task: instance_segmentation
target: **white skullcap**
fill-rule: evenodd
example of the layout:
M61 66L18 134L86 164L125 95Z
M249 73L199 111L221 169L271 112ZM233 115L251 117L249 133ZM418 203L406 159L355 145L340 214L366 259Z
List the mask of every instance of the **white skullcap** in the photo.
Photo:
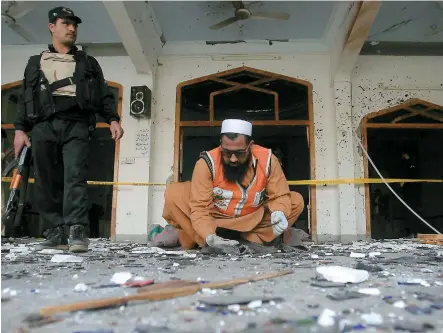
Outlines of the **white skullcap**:
M235 119L227 119L222 122L221 134L226 133L235 133L250 136L252 135L252 124L249 122L243 120Z

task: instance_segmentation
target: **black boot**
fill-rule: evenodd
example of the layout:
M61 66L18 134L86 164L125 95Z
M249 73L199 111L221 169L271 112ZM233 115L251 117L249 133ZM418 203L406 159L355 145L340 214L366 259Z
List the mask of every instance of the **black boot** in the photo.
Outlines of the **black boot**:
M65 234L63 226L59 226L48 230L46 240L37 245L36 248L37 250L48 249L54 249L67 250L68 248L68 240L66 235Z
M72 225L71 227L70 225L69 246L69 251L74 252L87 252L88 250L89 240L85 235L85 226L81 225Z

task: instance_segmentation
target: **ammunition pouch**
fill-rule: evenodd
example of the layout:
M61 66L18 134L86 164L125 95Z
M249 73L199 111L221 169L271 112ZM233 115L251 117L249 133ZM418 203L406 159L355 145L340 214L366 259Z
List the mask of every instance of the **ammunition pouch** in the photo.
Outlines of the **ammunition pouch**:
M74 74L76 86L76 94L77 102L81 109L94 113L98 112L102 106L102 98L103 88L98 73L93 69L86 53L81 51L77 51L74 56L76 63L76 69Z
M40 62L40 55L30 57L28 65L26 68L25 77L23 84L23 98L25 107L26 115L31 121L37 121L41 116L41 100L40 91L39 87L41 78L40 72L39 60Z

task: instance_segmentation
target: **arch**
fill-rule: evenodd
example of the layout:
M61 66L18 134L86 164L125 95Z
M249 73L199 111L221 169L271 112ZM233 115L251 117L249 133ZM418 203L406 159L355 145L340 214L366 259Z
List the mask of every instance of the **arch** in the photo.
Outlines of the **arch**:
M116 233L116 218L117 196L118 190L117 186L113 186L113 191L111 212L111 239L115 239ZM116 99L117 112L120 117L122 116L123 86L117 82L111 81L106 81L109 87L117 89L117 101ZM118 183L119 166L120 144L120 140L118 140L115 145L114 162L114 172L113 181ZM17 88L22 85L22 80L16 81L4 84L1 87L2 92L11 89ZM0 128L10 130L14 129L13 124L2 124ZM101 122L97 122L97 128L108 128L109 124Z
M297 83L303 85L312 89L312 83L306 80L301 79L283 75L278 73L270 72L245 66L240 67L236 68L216 73L208 75L194 79L187 80L182 82L177 85L177 89L185 86L190 85L215 78L226 76L233 74L244 72L248 72L255 73L259 75L268 76L275 78L283 79L289 81Z
M417 116L428 118L428 122L423 122L429 124L443 122L443 106L419 99L411 99L406 102L399 105L367 114L362 120L362 124L376 123L393 124L400 124L404 123L404 120ZM393 118L385 117L390 115L396 115ZM414 124L417 122L411 122Z
M315 179L315 150L313 100L313 87L311 82L301 79L253 68L246 66L236 68L181 82L176 86L176 103L175 122L174 145L174 160L173 171L174 181L179 181L180 169L182 164L183 134L182 128L186 127L213 126L220 126L222 121L216 119L215 113L214 98L221 95L238 91L243 89L248 91L257 92L272 96L274 103L274 120L252 120L251 123L255 126L276 125L299 126L305 126L307 129L308 142L310 158L310 175L311 179ZM307 114L306 119L296 120L281 119L279 101L279 93L267 87L258 87L264 84L270 84L274 81L276 82L279 80L288 82L305 87L307 98ZM209 92L209 115L208 120L190 121L181 119L182 92L183 88L206 82L204 81L218 83L226 87ZM308 216L308 226L314 241L317 236L316 211L316 186L309 186L309 194L310 202ZM242 74L250 78L238 79Z
M368 151L368 139L367 128L374 128L401 129L443 129L443 106L419 99L415 98L409 100L404 103L395 106L370 113L364 116L361 122L362 140L365 150ZM371 238L371 225L370 202L370 191L369 184L365 184L365 204L366 234L367 238ZM369 168L368 159L364 153L363 156L364 178L369 178ZM416 122L410 118L415 118Z

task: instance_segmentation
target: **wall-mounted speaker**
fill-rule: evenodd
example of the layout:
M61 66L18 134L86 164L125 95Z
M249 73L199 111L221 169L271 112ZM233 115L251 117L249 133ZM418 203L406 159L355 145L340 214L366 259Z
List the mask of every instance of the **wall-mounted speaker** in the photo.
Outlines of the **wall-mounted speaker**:
M146 86L131 86L130 110L130 115L136 118L144 118L151 119L151 90Z

